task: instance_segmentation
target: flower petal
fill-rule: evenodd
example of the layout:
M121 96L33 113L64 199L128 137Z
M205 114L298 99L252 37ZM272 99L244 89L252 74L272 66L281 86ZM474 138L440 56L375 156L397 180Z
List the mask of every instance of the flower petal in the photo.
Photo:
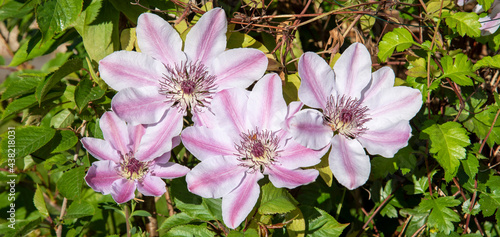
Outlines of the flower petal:
M283 121L281 126L287 130L290 128L290 122L291 120L295 115L297 113L300 111L304 104L301 102L297 101L293 101L292 103L291 101L287 108L287 113L285 121Z
M112 145L108 142L104 140L95 138L87 137L85 137L81 139L82 144L87 151L98 160L108 160L112 161L116 163L120 163L120 157L121 157L118 151L114 149Z
M226 130L218 127L209 129L205 127L192 127L187 128L183 130L181 135L182 141L184 145L197 159L202 161L209 158L221 156L232 155L236 153L234 143L230 136L226 135L227 134Z
M266 130L275 131L280 129L281 123L285 120L287 109L286 103L283 97L281 79L275 72L271 74L268 74L256 83L249 96L246 110L247 120L250 124L246 125L253 128L257 127L261 130L268 129Z
M220 90L236 87L242 88L246 88L263 76L267 68L268 60L264 53L257 49L245 48L240 48L236 49L233 49L223 52L214 59L212 63L212 71L216 78L215 82Z
M500 26L500 8L499 11L495 13L494 11L495 9L487 16L483 17L478 20L482 23L480 28L482 37L483 36L493 34L497 31Z
M151 167L151 171L153 175L164 179L171 179L181 177L187 174L190 170L190 169L177 163L169 162L165 164L156 164Z
M393 87L394 85L395 79L395 75L393 70L389 67L386 66L381 68L373 73L372 74L372 79L370 83L366 89L363 93L362 92L363 96L362 100L370 100L371 98L379 93L384 89Z
M148 161L158 157L171 150L172 148L172 139L180 134L183 125L182 122L183 114L175 109L169 109L164 116L159 122L154 124L150 124L146 126L146 130L142 138L140 146L135 154L135 158L141 161Z
M114 149L120 151L122 155L129 153L129 148L127 147L130 143L127 124L122 120L113 112L105 112L101 117L99 122L101 130L102 130L104 139L112 145Z
M289 131L292 137L303 146L313 149L321 149L328 145L333 135L331 128L323 124L323 115L319 111L308 109L299 112L290 120L289 125Z
M370 159L359 142L353 139L348 139L341 135L337 135L332 138L332 148L329 157L329 166L338 182L349 189L352 190L364 184L368 179L371 168Z
M406 146L411 135L411 127L408 121L402 120L395 124L391 122L375 122L369 121L366 126L370 126L368 130L357 138L359 142L363 145L369 153L373 155L376 154L389 158L393 157L398 150Z
M372 119L381 118L385 118L392 121L409 120L415 116L415 115L420 109L422 105L422 96L419 90L403 86L396 87L386 88L369 100L363 101L363 104L369 108L368 113Z
M140 192L146 196L159 196L163 195L166 191L166 185L164 181L159 177L153 176L149 174L145 175L142 180L137 183L137 188L139 192Z
M291 139L287 141L286 140L286 144L283 149L279 154L278 163L285 168L290 169L295 169L301 167L308 167L313 166L317 164L321 161L321 157L329 150L329 146L325 146L324 148L317 150L310 149L305 147L301 145L297 142Z
M165 97L161 95L157 92L157 87L142 87L140 88L128 88L118 92L112 99L112 109L119 117L130 123L141 124L149 124L158 122L163 116L166 110L173 104L165 101Z
M131 125L133 124L128 124L128 132L129 138L131 142L131 148L134 153L137 152L137 151L139 147L143 136L146 130L143 124Z
M237 188L228 194L223 197L222 204L222 214L224 223L230 228L234 229L239 226L252 210L256 203L259 197L260 192L260 188L257 181L263 178L263 175L259 172L252 173L246 173L246 174L241 183Z
M222 156L203 160L203 161L194 167L186 176L187 185L190 192L206 198L219 198L224 196L235 189L240 183L245 175L247 168L238 165L239 163L234 156L228 157L222 157Z
M299 58L298 70L301 82L298 92L299 99L307 105L311 107L325 109L328 97L334 93L335 73L326 62L326 61L316 54L311 52L306 52Z
M114 200L119 204L124 203L134 198L135 197L136 183L134 180L122 179L117 179L112 185L112 190L111 194Z
M85 177L86 182L92 189L105 195L110 194L112 190L112 184L117 180L123 178L118 174L117 169L119 168L117 164L112 161L108 160L102 161L97 161L92 164L87 173Z
M200 112L193 110L195 111L191 111L193 114L192 119L194 123L195 126L199 126L212 127L216 125L216 118L212 111L208 109L205 110Z
M211 107L217 119L217 126L219 127L228 128L234 131L237 131L238 134L242 132L247 132L246 121L245 113L248 101L248 91L238 88L231 88L233 89L228 89L218 92L214 98Z
M226 46L226 41L227 21L225 13L221 8L214 8L204 14L186 36L184 52L186 53L189 59L194 62L199 62L203 64L214 58L225 50Z
M181 62L186 60L186 56L182 51L182 45L183 43L181 38L175 29L166 21L157 15L150 13L144 13L139 16L136 30L137 36L137 42L141 51L151 56L160 61L165 65L169 65L180 64Z
M315 181L320 172L314 169L289 169L282 167L279 165L274 165L264 171L269 175L269 179L275 187L280 188L287 188L292 189L298 186L307 184Z
M339 94L347 95L347 96L359 98L361 97L361 91L367 86L371 79L371 55L363 44L359 43L354 43L346 49L334 65L333 69L335 72L335 87Z
M111 54L99 61L99 69L100 75L109 86L118 91L127 88L132 87L136 88L148 86L158 86L161 79L162 81L163 74L167 72L165 66L159 61L146 54L132 51L119 51Z

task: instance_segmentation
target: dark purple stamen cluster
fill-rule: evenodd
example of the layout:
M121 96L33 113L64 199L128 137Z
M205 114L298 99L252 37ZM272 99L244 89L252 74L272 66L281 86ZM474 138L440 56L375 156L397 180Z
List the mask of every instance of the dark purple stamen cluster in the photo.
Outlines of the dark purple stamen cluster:
M251 168L252 173L258 170L263 172L265 167L275 163L278 156L279 158L278 144L278 140L277 136L273 133L268 131L250 131L247 133L243 133L240 135L242 139L239 145L235 144L236 149L238 152L238 160L242 161L241 165L247 167Z
M334 132L341 134L349 138L353 139L367 130L368 129L362 125L368 121L372 119L367 117L368 108L366 106L362 106L361 102L358 99L344 96L338 96L335 98L332 96L330 96L325 109L324 114L324 123L332 128Z

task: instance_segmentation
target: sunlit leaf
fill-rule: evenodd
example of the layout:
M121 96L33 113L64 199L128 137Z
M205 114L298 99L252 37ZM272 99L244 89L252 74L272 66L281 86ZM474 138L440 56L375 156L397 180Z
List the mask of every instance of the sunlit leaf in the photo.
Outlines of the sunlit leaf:
M419 205L419 211L430 211L430 213L427 220L427 224L432 227L434 227L447 234L448 234L454 230L454 226L453 222L457 222L460 221L460 216L455 212L448 207L458 206L461 202L453 197L451 196L446 197L432 198L428 196L423 199Z
M411 47L414 42L413 38L410 32L404 28L397 28L390 32L386 33L383 37L381 43L380 41L379 48L378 57L381 62L386 62L387 58L391 56L395 50L398 52L400 52Z
M481 32L480 29L481 25L479 22L479 17L476 13L472 12L458 12L451 15L446 18L446 22L449 27L453 29L456 29L461 36L465 36L466 34L471 37L479 37Z

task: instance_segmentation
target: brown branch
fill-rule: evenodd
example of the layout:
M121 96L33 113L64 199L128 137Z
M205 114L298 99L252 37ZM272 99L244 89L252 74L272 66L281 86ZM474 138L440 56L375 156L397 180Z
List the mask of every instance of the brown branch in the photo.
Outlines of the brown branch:
M373 219L375 216L381 209L385 204L387 202L392 198L393 194L391 192L391 194L387 196L384 200L375 210L369 218L365 223L362 228L358 233L356 236L357 237L361 236L365 229L368 225Z

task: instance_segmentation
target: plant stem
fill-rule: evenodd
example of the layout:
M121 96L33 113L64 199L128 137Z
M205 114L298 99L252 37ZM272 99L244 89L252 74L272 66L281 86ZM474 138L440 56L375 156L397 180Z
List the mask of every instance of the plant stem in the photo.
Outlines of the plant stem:
M158 230L157 232L158 227L156 211L156 206L155 197L151 196L143 196L144 202L143 204L144 210L148 211L151 215L151 216L146 217L146 229L147 231L151 237L158 236Z
M130 212L129 208L127 204L123 204L124 214L125 212L126 225L127 233L127 237L131 237L131 231L130 216Z

